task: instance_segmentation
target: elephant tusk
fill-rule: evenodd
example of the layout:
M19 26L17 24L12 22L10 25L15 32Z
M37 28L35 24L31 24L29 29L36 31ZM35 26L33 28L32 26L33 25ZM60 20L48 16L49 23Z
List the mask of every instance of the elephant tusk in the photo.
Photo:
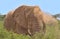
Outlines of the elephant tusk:
M32 35L31 34L30 29L28 29L28 34Z

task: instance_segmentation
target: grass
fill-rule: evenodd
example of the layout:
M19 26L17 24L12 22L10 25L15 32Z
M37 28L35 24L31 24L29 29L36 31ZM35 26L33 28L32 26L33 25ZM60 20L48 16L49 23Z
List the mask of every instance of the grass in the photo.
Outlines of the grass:
M3 22L4 21L0 21L0 39L60 39L60 20L59 23L57 26L48 26L47 24L46 28L46 32L44 36L43 37L41 33L38 33L31 37L27 35L17 34L12 32L8 32L8 31L4 29Z

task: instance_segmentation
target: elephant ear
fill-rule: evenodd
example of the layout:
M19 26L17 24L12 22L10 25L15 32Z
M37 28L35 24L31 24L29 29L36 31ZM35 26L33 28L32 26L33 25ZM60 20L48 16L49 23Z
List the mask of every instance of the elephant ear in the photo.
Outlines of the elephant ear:
M19 7L14 11L13 18L14 19L16 23L15 25L16 29L15 27L15 32L20 34L23 33L21 34L26 34L27 32L27 26L26 22L27 24L25 13L24 14L25 10L25 6L20 6L22 7Z
M15 23L12 16L13 16L14 11L10 11L5 17L4 22L4 26L8 31L13 30L13 26L16 24L13 23Z

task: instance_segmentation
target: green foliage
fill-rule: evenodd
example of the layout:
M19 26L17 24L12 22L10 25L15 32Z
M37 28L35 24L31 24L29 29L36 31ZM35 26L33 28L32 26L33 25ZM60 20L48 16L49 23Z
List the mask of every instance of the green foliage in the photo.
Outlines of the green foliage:
M5 16L6 15L0 15L0 21L4 21L3 20Z
M54 15L52 16L56 18L59 17L60 19L60 14L56 14Z
M60 26L60 21L58 21L59 23L57 26L48 26L47 24L46 29L46 33L44 35L41 33L37 33L33 36L31 37L27 35L17 34L10 31L9 33L8 31L4 29L3 22L4 21L0 21L0 39L60 39L60 32L59 28Z

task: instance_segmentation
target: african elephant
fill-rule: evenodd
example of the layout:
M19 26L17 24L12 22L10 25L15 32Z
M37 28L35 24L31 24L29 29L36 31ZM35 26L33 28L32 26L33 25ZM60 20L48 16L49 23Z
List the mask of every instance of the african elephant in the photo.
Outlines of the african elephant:
M33 35L37 32L44 32L45 33L46 28L45 30L46 27L43 19L43 15L41 10L40 10L38 6L23 6L19 7L12 12L10 12L6 15L4 23L5 28L9 31L11 30L16 33L20 34Z

